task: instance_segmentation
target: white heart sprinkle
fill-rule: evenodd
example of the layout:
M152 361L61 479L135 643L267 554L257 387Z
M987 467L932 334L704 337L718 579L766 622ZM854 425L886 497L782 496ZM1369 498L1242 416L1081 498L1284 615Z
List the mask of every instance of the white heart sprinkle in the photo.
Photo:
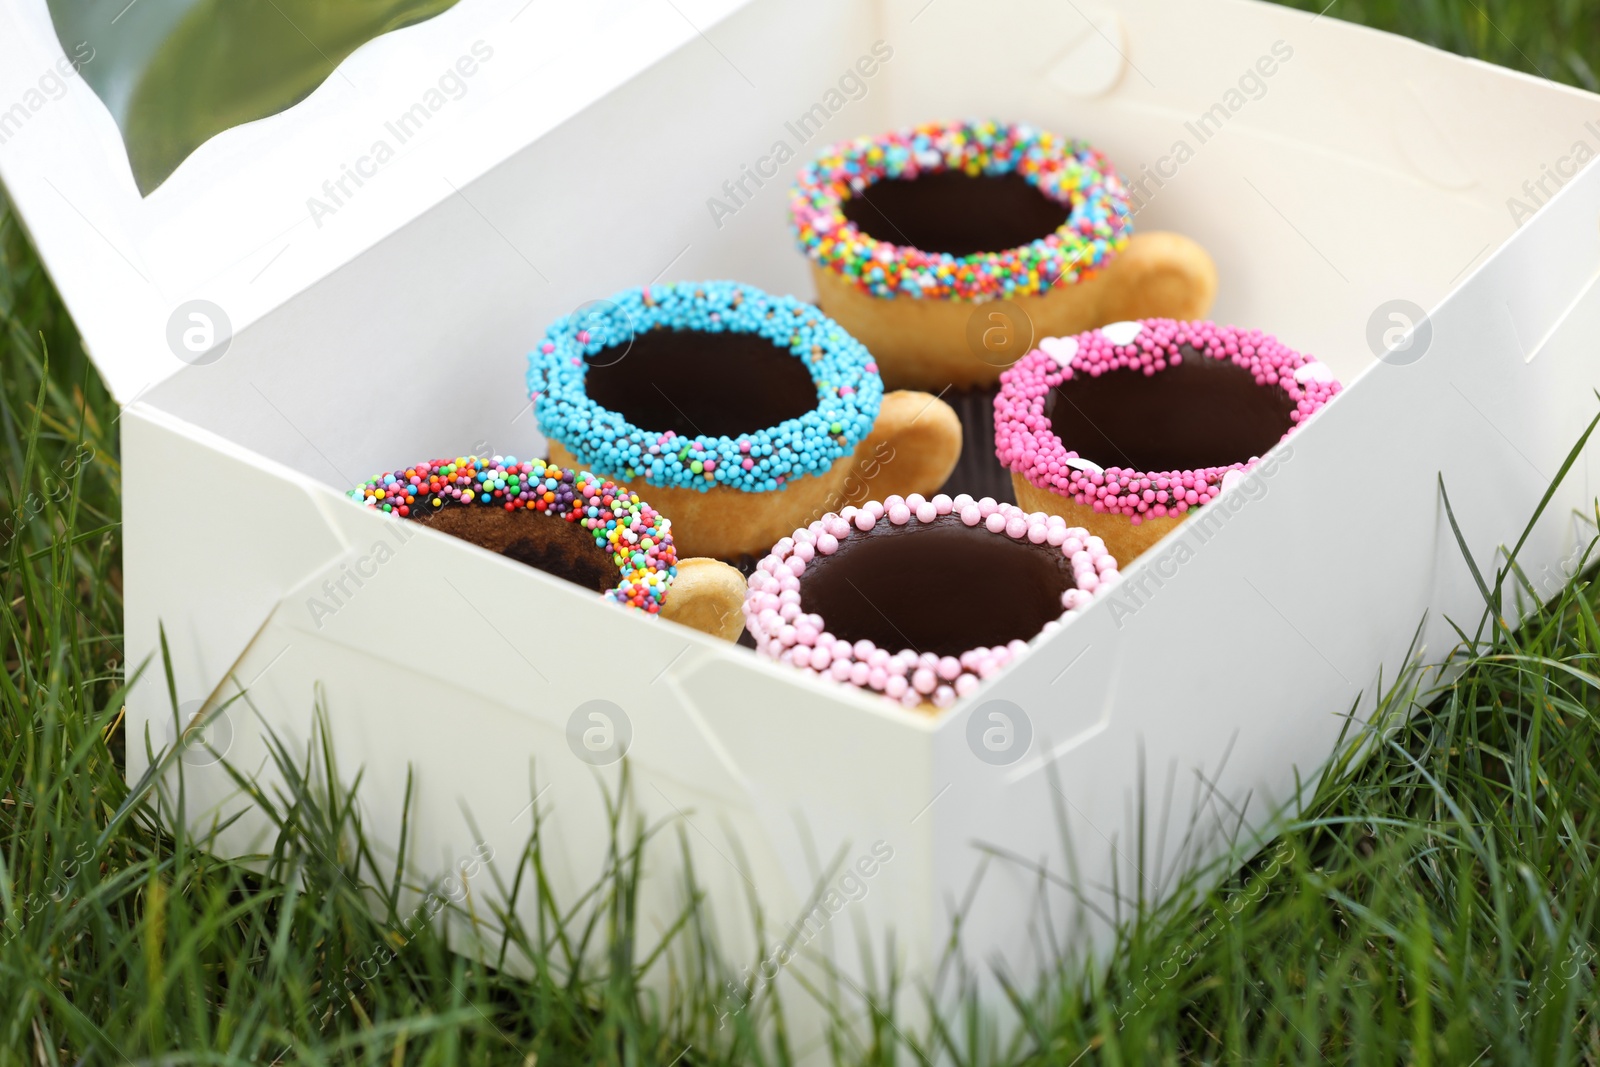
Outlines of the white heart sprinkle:
M1058 365L1063 368L1069 367L1078 350L1078 345L1075 339L1071 337L1046 337L1040 341L1038 347L1043 351Z
M1103 473L1105 469L1093 462L1079 457L1067 457L1062 460L1063 463L1077 470L1084 471L1091 473Z
M1142 331L1142 324L1136 321L1122 321L1109 324L1099 329L1100 333L1114 345L1121 346L1131 344Z
M1244 476L1239 470L1230 470L1223 475L1220 486L1221 491L1224 493L1243 480Z
M1319 361L1312 360L1298 368L1294 373L1294 379L1298 382L1303 383L1310 381L1325 383L1334 381L1334 375L1328 367Z

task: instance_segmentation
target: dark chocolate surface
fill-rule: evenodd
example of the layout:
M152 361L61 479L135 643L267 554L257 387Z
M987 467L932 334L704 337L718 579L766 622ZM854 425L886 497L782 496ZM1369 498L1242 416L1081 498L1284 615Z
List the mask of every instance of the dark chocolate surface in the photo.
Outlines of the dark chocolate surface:
M1148 376L1135 369L1119 369L1094 377L1081 373L1053 388L1046 401L1045 414L1066 449L1105 468L1115 466L1153 473L1224 466L1266 453L1292 426L1293 401L1279 387L1257 385L1251 372L1227 360L1210 358L1184 345L1181 363Z
M1068 220L1069 207L1044 195L1033 183L1016 173L971 176L959 171L939 171L908 179L883 179L843 202L840 208L847 220L868 236L898 245L908 245L926 252L963 256L978 252L1002 252L1049 236Z
M685 436L735 436L769 428L813 410L817 404L817 387L803 361L755 333L656 329L637 335L625 355L618 358L611 349L602 350L585 373L585 388L591 400L626 417L633 425L645 431L665 432L669 430Z
M1016 503L1010 472L998 459L995 446L994 403L999 386L965 389L951 389L941 394L942 399L955 411L962 426L962 451L951 473L939 491L952 497L965 493L979 500L986 496L1005 503Z
M956 656L974 647L989 647L1035 636L1046 622L1062 615L1061 594L1073 586L1070 565L1058 547L1018 540L977 527L966 527L956 515L947 515L930 524L913 522L898 527L881 518L869 533L852 532L833 556L816 555L800 577L802 610L822 616L829 632L851 643L864 638L889 651L904 649Z
M446 504L440 508L414 511L414 520L599 593L616 587L621 577L608 552L596 545L592 533L574 522L524 510L508 512L496 506Z

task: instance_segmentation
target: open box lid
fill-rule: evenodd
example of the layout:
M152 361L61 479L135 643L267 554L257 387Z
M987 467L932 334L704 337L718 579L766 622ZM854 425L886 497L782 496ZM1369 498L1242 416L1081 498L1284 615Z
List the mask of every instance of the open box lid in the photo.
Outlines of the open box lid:
M203 144L146 198L140 198L113 115L81 77L55 78L85 54L62 46L44 0L0 4L0 175L113 394L124 405L158 383L220 356L217 346L429 212L458 200L474 226L490 228L521 271L559 276L553 251L516 245L477 181L679 48L765 101L785 97L761 65L781 62L792 41L728 24L751 0L622 0L598 7L552 0L464 0L432 19L374 38L348 56L308 98L278 114L227 130ZM1277 223L1302 272L1263 256L1220 264L1233 293L1217 315L1291 336L1349 382L1372 362L1363 332L1367 312L1398 296L1431 307L1527 220L1504 205L1550 177L1528 161L1570 162L1574 138L1589 141L1587 94L1496 68L1493 76L1415 42L1275 5L1205 4L1208 22L1187 26L1182 40L1145 33L1161 5L1127 0L1119 4L1027 5L1014 14L1037 26L1027 41L1007 40L1002 57L985 50L982 7L888 2L859 17L903 44L895 78L925 84L935 107L907 111L896 88L874 93L869 107L894 124L972 113L1032 115L1038 102L987 82L980 91L949 72L933 39L963 40L970 70L1000 62L1029 71L1031 92L1083 105L1077 129L1108 152L1130 183L1149 182L1167 160L1159 154L1200 99L1217 106L1219 55L1238 55L1244 71L1266 43L1235 40L1237 26L1276 24L1296 43L1301 96L1321 90L1310 112L1264 100L1231 127L1250 130L1253 153L1314 147L1373 180L1342 194L1404 242L1413 225L1414 193L1449 202L1463 221L1450 246L1432 250L1430 267L1400 281L1384 270L1353 281L1331 264L1373 256L1374 248L1343 248L1354 227L1308 237L1292 228L1328 192L1296 189L1298 204L1282 205L1280 193L1221 183L1212 159L1185 169L1185 194L1162 193L1138 223L1160 226L1184 204L1218 196L1254 196L1267 224ZM1328 314L1321 330L1262 314L1289 283L1322 284L1332 278L1360 317ZM1203 215L1190 214L1184 230L1220 252ZM706 113L757 113L745 102L709 98ZM1470 96L1480 121L1468 124L1454 101ZM1485 128L1506 140L1500 151L1483 152ZM763 126L739 159L771 143ZM1516 121L1531 108L1545 109L1542 123ZM404 266L422 276L439 267L420 260ZM1186 60L1201 39L1209 62Z
M0 176L114 397L123 404L189 365L210 362L235 333L464 187L533 140L684 43L702 39L710 62L719 62L706 30L749 0L624 0L599 6L548 0L466 0L429 20L373 38L344 59L308 97L284 112L226 130L204 143L146 198L137 189L119 127L104 102L74 69L93 62L93 47L63 48L45 0L18 0L0 6Z

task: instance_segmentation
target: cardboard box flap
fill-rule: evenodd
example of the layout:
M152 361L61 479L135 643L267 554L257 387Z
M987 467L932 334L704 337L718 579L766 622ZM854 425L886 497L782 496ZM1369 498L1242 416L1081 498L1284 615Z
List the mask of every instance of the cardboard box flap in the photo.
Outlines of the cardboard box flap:
M305 575L343 557L351 547L339 528L328 520L317 498L328 491L283 480L280 467L250 462L242 451L206 434L215 449L200 459L185 454L185 441L191 428L141 403L123 417L125 599L128 606L129 648L153 650L130 664L129 673L142 668L166 700L160 637L164 635L180 704L210 696L254 639L287 591L302 582ZM250 520L219 533L210 523L211 504L223 497ZM159 577L152 563L177 550L185 562L180 573ZM199 485L209 486L216 494L190 490Z
M123 403L160 381L217 357L232 335L445 198L469 198L472 181L673 50L691 43L716 60L708 30L748 0L688 0L673 6L636 0L598 7L533 0L465 0L432 19L373 39L348 56L308 98L278 114L222 132L202 145L147 197L140 197L113 114L76 70L94 61L92 48L63 48L44 0L26 0L0 8L0 175L113 394Z

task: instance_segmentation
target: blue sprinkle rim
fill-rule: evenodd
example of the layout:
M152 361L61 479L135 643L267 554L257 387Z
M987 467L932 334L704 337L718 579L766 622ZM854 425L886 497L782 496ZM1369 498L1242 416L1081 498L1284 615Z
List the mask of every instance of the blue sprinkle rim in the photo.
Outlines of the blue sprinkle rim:
M811 304L732 281L674 283L627 289L555 322L529 357L528 386L539 425L546 438L567 447L581 467L624 482L643 480L654 486L693 488L703 492L720 485L748 492L779 491L795 478L822 473L853 450L870 433L881 405L883 387L876 363L864 345ZM818 406L801 417L736 437L686 436L636 427L623 416L592 401L585 391L586 360L611 347L609 339L634 336L656 328L754 333L801 359L817 386Z

